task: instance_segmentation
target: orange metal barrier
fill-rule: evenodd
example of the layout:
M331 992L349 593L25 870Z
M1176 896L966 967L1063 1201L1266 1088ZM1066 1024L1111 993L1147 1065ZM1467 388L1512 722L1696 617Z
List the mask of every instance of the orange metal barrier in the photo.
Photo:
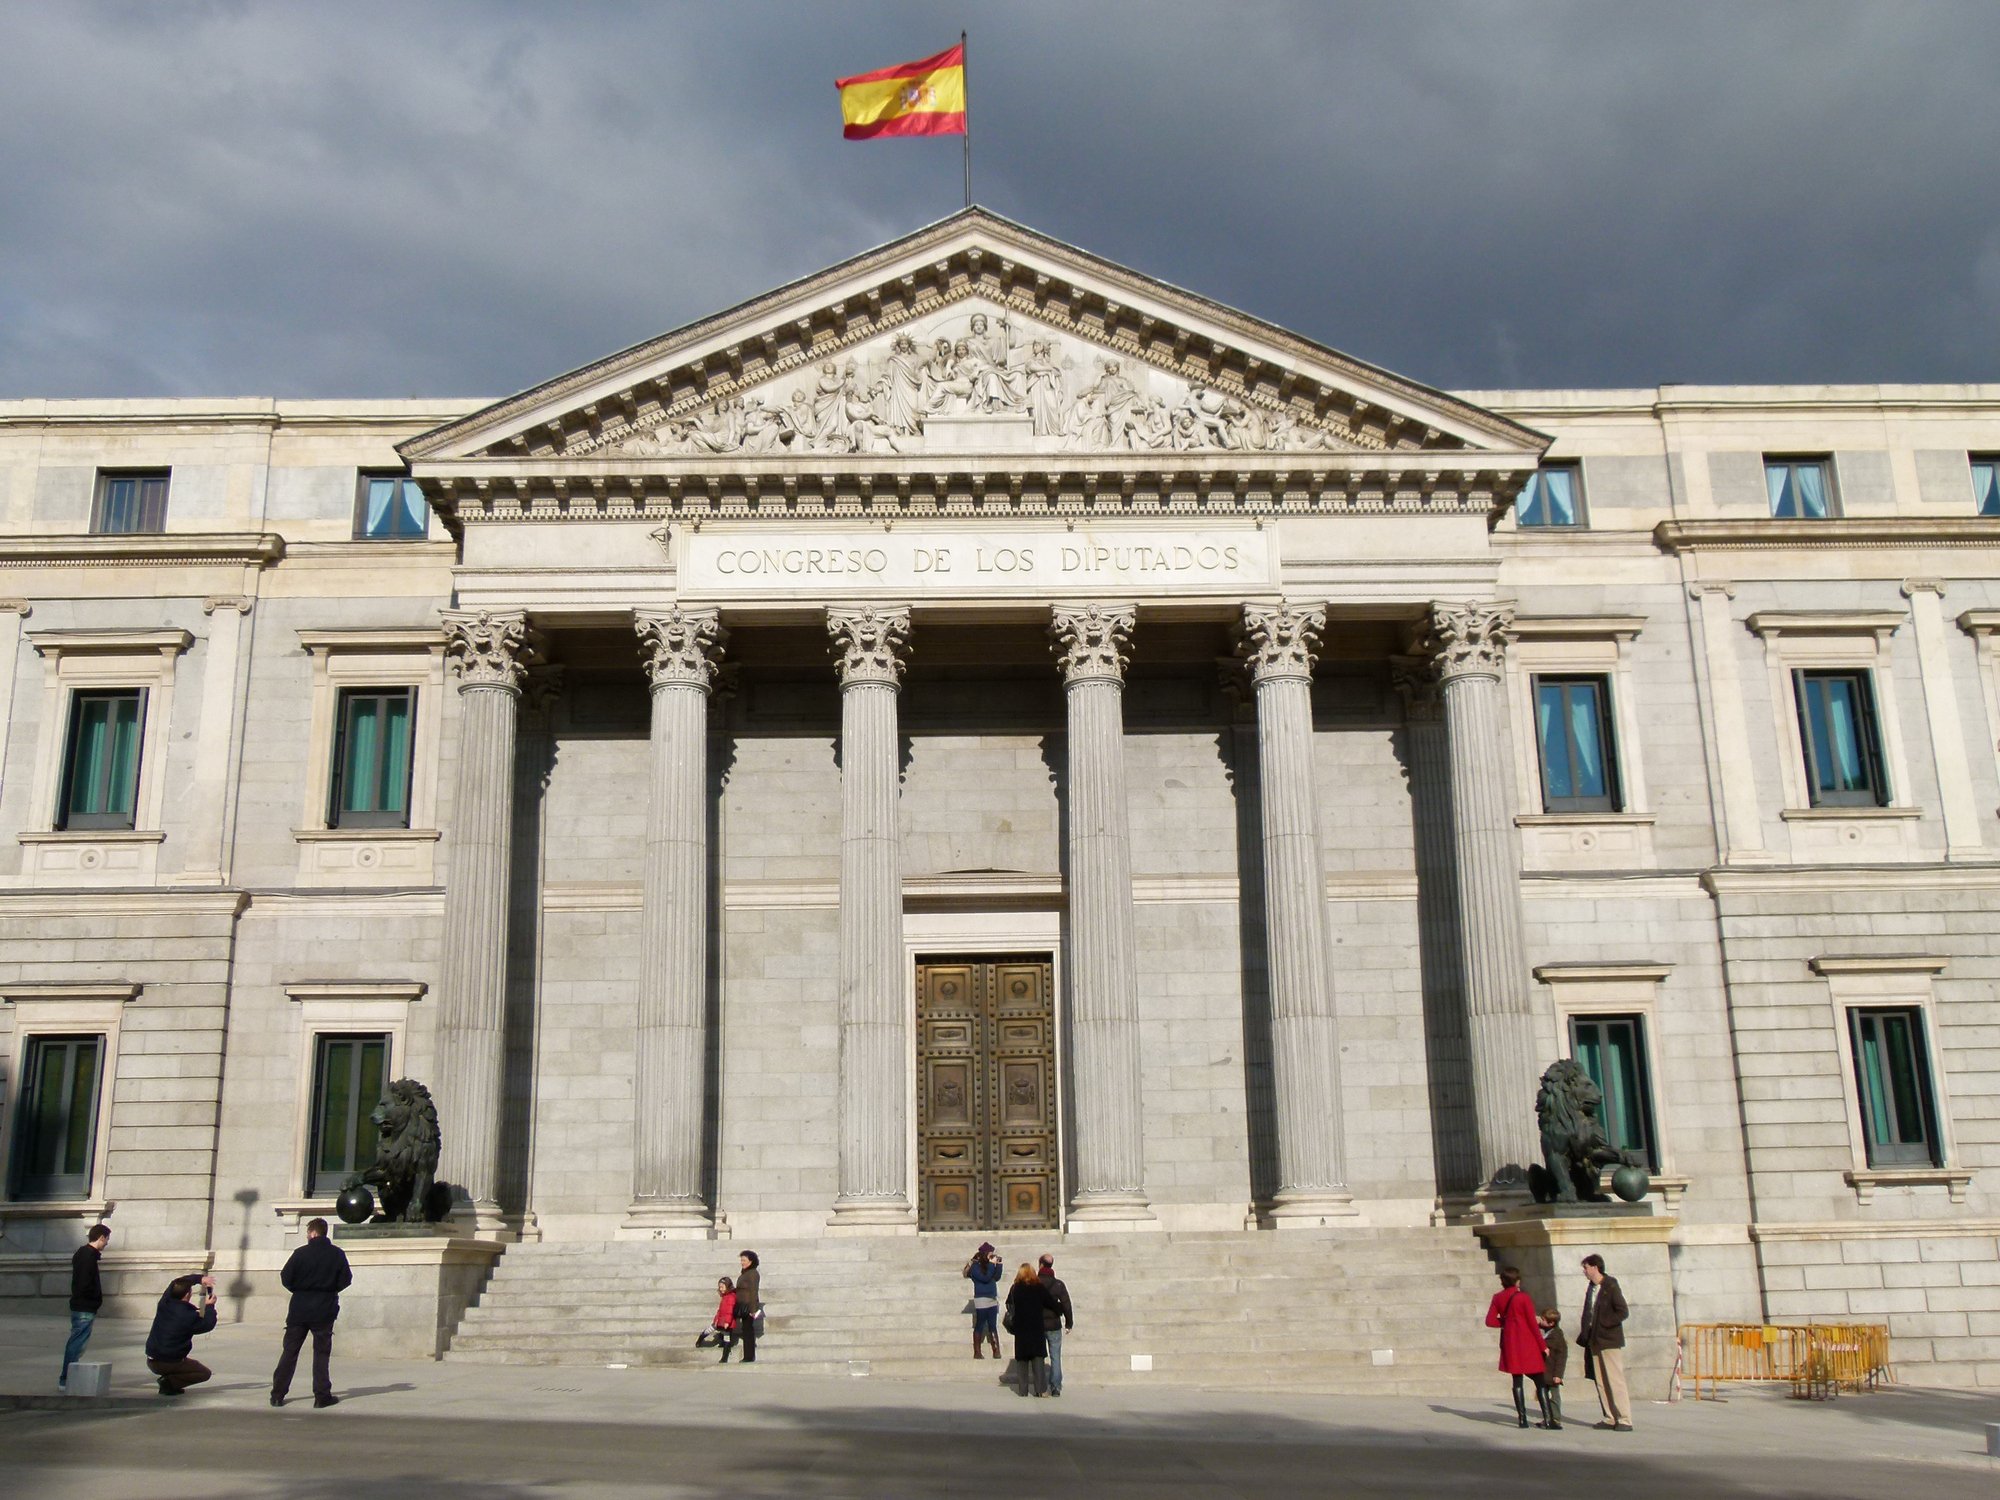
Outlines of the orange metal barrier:
M1692 1388L1695 1399L1716 1396L1716 1386L1731 1383L1790 1383L1794 1395L1817 1398L1834 1395L1843 1390L1871 1390L1892 1379L1886 1324L1747 1325L1733 1324L1689 1324L1679 1328L1681 1377Z

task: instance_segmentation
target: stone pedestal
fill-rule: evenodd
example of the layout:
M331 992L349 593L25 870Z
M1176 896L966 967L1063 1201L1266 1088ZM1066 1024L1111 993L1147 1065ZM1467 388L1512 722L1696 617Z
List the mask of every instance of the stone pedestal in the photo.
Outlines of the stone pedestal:
M331 1235L348 1257L355 1281L342 1296L341 1313L336 1325L336 1354L397 1358L438 1358L443 1354L464 1313L484 1287L506 1246L489 1239L430 1231L430 1226L389 1226L398 1232L385 1234L376 1226L336 1226Z
M707 941L708 887L708 705L723 635L717 611L675 611L637 615L635 622L652 685L651 778L643 891L642 975L636 1055L634 1197L618 1234L621 1239L712 1238L715 1231L702 1183L708 1031Z
M1064 672L1068 755L1069 1033L1074 1084L1071 1109L1076 1174L1067 1221L1071 1233L1159 1228L1143 1186L1143 1129L1135 964L1137 942L1131 879L1129 817L1123 753L1122 687L1126 645L1136 615L1131 606L1093 605L1054 608L1050 635Z
M1524 1207L1472 1226L1498 1265L1515 1265L1538 1310L1553 1304L1561 1314L1564 1331L1574 1345L1588 1284L1581 1267L1583 1257L1594 1252L1604 1257L1606 1273L1617 1281L1628 1305L1625 1365L1637 1425L1643 1425L1649 1403L1667 1398L1674 1366L1677 1331L1668 1243L1678 1223L1676 1216L1651 1213L1649 1205L1548 1205ZM1594 1388L1583 1376L1583 1349L1573 1347L1565 1379L1567 1416L1578 1425L1588 1425L1596 1408Z
M827 612L842 690L839 1048L840 1191L829 1222L832 1232L915 1233L916 1223L908 1192L908 1130L909 1046L902 932L902 888L900 858L898 693L909 626L909 610L866 607Z

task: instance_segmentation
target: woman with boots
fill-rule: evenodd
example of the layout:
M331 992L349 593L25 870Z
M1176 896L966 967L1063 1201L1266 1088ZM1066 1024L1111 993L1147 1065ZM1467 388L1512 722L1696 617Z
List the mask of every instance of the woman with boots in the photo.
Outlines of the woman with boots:
M1007 1295L1006 1325L1013 1337L1015 1359L1021 1370L1021 1382L1017 1395L1044 1397L1048 1389L1048 1368L1045 1311L1060 1309L1056 1299L1039 1278L1033 1266L1023 1262Z
M1486 1326L1501 1329L1499 1369L1511 1376L1513 1397L1519 1428L1529 1428L1523 1380L1534 1376L1545 1428L1549 1425L1547 1398L1540 1379L1545 1371L1544 1347L1535 1308L1529 1295L1520 1289L1521 1272L1509 1265L1498 1272L1503 1287L1493 1298L1486 1316Z
M995 1360L1001 1358L998 1340L998 1286L1005 1269L991 1244L983 1242L963 1269L962 1277L972 1282L973 1350L975 1360L985 1357L981 1341L990 1343Z

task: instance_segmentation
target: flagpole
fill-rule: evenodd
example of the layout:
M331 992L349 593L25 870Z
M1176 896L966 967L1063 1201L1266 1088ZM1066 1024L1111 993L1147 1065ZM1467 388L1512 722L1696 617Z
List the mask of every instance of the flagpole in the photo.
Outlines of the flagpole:
M967 46L967 32L961 31L961 66L962 88L965 96L962 102L965 110L965 128L963 139L964 204L967 209L972 205L971 187L969 85L969 50Z

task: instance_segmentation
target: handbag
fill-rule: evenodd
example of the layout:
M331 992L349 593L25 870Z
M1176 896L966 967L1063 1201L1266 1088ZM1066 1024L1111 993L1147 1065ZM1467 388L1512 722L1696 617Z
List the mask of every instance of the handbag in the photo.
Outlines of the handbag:
M712 1327L699 1334L695 1343L695 1347L701 1349L708 1349L716 1347L723 1342L724 1336L721 1330Z
M1011 1334L1015 1331L1015 1319L1014 1310L1011 1303L1005 1310L1002 1316L1001 1323L1004 1330Z

